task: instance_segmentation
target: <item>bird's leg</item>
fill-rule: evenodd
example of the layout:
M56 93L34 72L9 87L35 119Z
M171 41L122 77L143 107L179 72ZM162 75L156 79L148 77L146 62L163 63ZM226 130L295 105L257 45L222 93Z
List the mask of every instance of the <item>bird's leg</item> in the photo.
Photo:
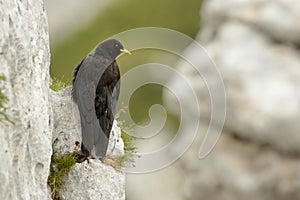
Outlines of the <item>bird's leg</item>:
M85 150L85 148L82 144L80 148L80 143L81 142L77 141L75 143L74 152L73 150L73 155L76 156L76 161L77 163L81 163L85 161L86 159L89 164L89 157L84 153L83 153L82 149L84 148Z

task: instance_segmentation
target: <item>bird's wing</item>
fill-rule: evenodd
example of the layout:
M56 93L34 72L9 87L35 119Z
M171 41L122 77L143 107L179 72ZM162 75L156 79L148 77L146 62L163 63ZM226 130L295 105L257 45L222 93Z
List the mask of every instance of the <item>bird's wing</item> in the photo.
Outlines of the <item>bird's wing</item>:
M75 86L75 81L77 77L77 75L82 64L84 62L85 58L79 63L81 64L78 64L74 71L73 76L72 85L73 85L72 89L72 93L70 94L72 94L72 98L75 103L77 103L77 99L76 90L77 88Z
M95 96L97 84L100 76L101 76L101 68L105 67L97 66L97 65L102 63L95 63L92 57L87 57L81 64L74 83L74 92L73 96L74 96L80 112L82 135L82 142L86 149L91 153L92 153L95 141L100 141L102 148L101 149L97 148L94 150L96 151L94 156L102 157L105 155L107 146L108 140L100 126L96 115L95 108ZM103 73L103 68L102 72Z
M94 139L95 139L94 143L95 145L96 151L100 151L100 152L104 150L105 148L105 152L108 146L109 136L109 135L111 128L111 126L109 124L109 106L108 95L109 95L107 86L102 86L97 89L96 105L96 109L98 120L98 122L100 125L102 133L105 135L105 140L97 135L95 135Z

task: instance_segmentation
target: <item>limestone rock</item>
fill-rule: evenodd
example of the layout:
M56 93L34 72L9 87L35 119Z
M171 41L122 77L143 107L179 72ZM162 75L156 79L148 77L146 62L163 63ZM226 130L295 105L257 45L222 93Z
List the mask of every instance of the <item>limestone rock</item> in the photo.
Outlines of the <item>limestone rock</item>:
M50 158L52 153L51 144L51 124L50 120L51 112L48 101L50 55L46 13L43 8L43 1L27 0L22 1L12 0L8 1L4 0L0 0L0 61L1 65L0 70L0 75L6 76L6 81L2 81L0 87L3 93L8 97L9 101L5 106L7 107L6 113L15 124L5 121L0 121L0 156L1 160L0 171L0 199L50 199L50 196L47 185L47 180L49 173Z
M81 141L80 132L80 120L77 112L76 104L74 104L71 98L71 86L58 92L50 91L50 97L52 106L53 114L53 135L52 140L54 151L60 154L72 153L74 150L76 141Z
M86 161L82 163L78 163L73 166L71 171L65 179L64 184L61 190L61 195L62 199L87 200L125 200L125 176L123 172L118 172L112 167L104 164L99 160L94 159L90 159L89 163Z

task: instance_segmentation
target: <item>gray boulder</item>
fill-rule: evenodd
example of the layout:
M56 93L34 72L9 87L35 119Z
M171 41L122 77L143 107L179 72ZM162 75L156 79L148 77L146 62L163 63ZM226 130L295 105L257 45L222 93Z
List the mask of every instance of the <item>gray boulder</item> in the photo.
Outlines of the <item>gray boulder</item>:
M73 166L72 169L64 180L63 186L61 190L61 198L68 200L70 199L79 200L125 200L125 174L121 172L117 172L113 167L103 164L100 160L89 160L89 162L78 163Z

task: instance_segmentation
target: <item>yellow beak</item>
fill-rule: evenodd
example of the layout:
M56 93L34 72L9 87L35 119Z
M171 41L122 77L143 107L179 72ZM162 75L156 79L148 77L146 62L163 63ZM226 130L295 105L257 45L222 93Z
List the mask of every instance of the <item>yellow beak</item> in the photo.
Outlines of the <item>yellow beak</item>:
M124 49L119 50L123 53L130 55L132 55L132 53L128 50L124 48Z

